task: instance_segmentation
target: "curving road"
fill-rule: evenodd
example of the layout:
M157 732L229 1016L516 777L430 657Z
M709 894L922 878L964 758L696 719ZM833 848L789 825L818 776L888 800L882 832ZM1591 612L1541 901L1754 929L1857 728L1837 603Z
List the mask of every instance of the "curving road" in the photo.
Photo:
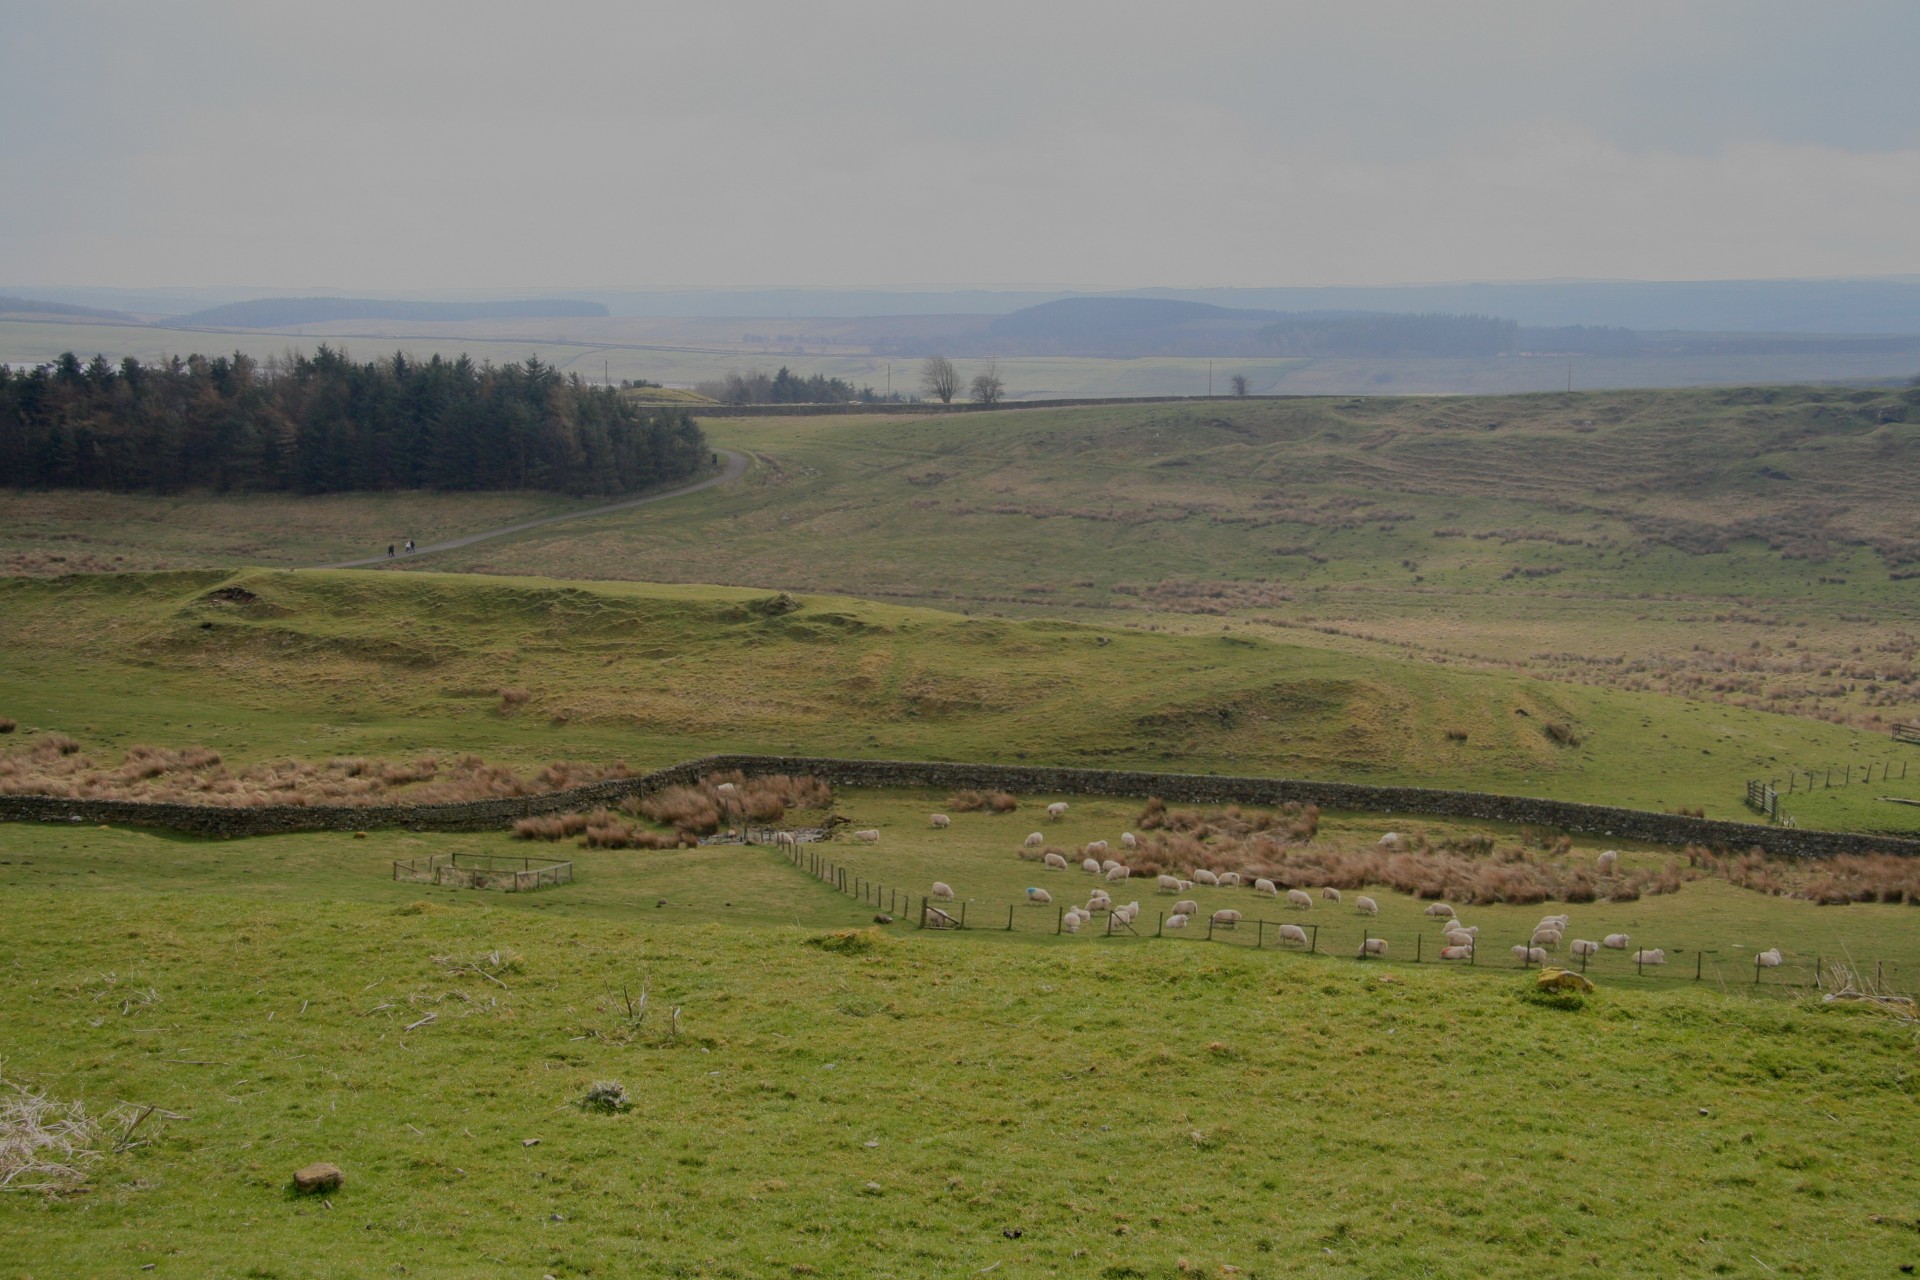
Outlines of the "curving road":
M716 449L726 459L720 473L701 481L645 496L595 508L534 519L444 541L420 546L410 555L382 555L312 567L323 569L344 569L414 562L429 554L463 548L485 541L537 528L569 521L601 516L680 497L738 479L745 471L749 460L745 454L725 449Z

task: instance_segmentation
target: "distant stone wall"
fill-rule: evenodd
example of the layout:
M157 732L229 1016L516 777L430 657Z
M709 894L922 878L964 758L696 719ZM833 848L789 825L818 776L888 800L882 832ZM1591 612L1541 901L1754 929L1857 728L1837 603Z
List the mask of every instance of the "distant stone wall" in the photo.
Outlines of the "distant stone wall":
M1811 858L1872 851L1920 857L1920 840L1768 826L1536 798L1450 790L1266 778L1031 766L720 754L679 764L652 773L543 795L452 804L224 808L138 802L75 801L29 796L0 796L0 821L63 821L157 827L216 837L400 827L421 830L500 829L521 817L577 810L696 781L710 772L811 774L842 787L1003 790L1023 794L1094 795L1140 798L1155 796L1178 803L1274 805L1295 801L1333 810L1485 820L1677 846L1696 844L1740 850L1756 846L1776 855Z

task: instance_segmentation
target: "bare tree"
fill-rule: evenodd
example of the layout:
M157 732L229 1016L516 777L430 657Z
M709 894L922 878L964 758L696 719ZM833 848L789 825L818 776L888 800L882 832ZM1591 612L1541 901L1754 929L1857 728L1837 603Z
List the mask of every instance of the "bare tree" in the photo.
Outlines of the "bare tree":
M921 368L921 380L923 391L944 403L950 403L959 388L959 375L951 361L939 354L926 358Z
M1248 395L1248 378L1242 374L1234 374L1231 379L1232 394L1237 397L1244 397Z
M975 376L971 384L972 399L977 402L989 405L997 403L1003 397L1004 385L997 371L997 362L990 361L984 372Z

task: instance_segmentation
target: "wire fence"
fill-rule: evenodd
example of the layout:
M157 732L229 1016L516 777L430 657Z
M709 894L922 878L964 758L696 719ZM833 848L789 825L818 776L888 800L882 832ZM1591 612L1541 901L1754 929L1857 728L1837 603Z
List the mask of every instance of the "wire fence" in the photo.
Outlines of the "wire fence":
M1023 932L1094 939L1188 942L1354 959L1518 972L1553 967L1584 974L1744 986L1794 993L1834 989L1845 980L1883 993L1903 978L1899 964L1880 960L1861 962L1850 956L1781 955L1777 964L1766 963L1767 955L1706 948L1656 947L1644 938L1578 955L1565 946L1537 947L1531 930L1508 939L1490 935L1462 948L1449 947L1438 921L1432 931L1379 928L1360 912L1316 920L1308 909L1284 919L1248 918L1238 911L1230 921L1216 912L1169 928L1173 914L1159 905L1130 919L1110 909L1093 913L1079 929L1066 928L1067 907L1048 900L998 904L964 899L937 898L931 893L871 879L828 858L822 849L797 845L781 850L796 867L895 923L909 919L923 930Z
M489 855L456 852L393 862L393 880L403 882L425 883L485 890L497 889L509 892L522 892L573 882L573 863L567 860Z

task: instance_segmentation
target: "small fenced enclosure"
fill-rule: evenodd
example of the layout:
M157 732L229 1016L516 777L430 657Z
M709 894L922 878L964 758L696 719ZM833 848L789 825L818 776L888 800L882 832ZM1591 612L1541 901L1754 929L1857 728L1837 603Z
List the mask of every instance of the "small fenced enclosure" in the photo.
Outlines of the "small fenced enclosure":
M525 892L572 882L574 877L572 861L531 857L514 857L455 852L393 862L393 880L400 882L426 883L474 889Z
M1775 822L1781 822L1785 819L1780 807L1780 794L1772 784L1750 779L1746 785L1746 805Z
M1891 735L1894 741L1915 745L1920 745L1920 723L1896 723L1891 728Z

